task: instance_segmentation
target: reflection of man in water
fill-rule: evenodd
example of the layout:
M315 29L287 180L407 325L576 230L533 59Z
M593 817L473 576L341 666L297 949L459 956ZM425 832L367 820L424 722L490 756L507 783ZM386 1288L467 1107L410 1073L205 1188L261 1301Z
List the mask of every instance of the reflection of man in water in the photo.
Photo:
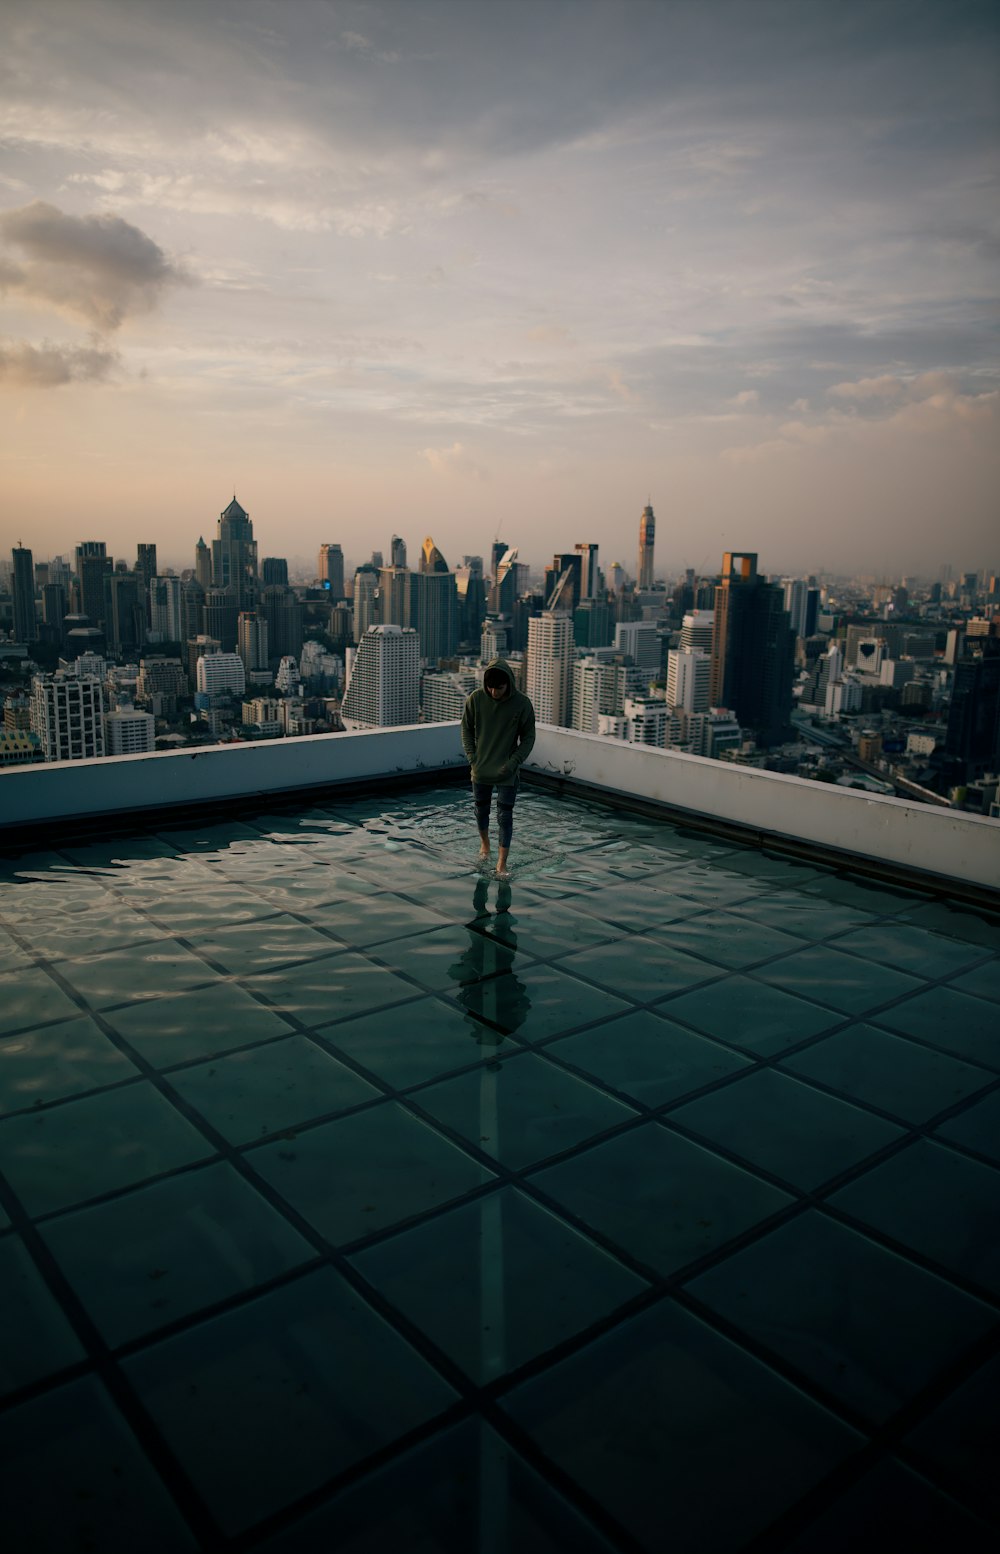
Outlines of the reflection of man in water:
M512 970L518 942L510 914L511 886L504 882L498 887L495 912L492 916L488 909L488 881L479 880L473 898L474 917L466 926L469 943L457 962L449 968L449 974L460 986L457 997L463 1008L479 1022L484 1022L497 1030L491 1044L500 1045L506 1035L518 1029L527 1018L531 1005L526 988ZM477 1023L476 1038L482 1045L490 1042L492 1035Z

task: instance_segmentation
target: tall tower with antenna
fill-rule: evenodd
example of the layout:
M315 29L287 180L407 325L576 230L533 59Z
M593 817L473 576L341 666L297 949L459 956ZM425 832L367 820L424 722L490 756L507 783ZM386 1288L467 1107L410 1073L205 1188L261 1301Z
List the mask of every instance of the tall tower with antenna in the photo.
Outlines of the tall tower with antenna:
M653 585L653 576L655 529L655 518L652 506L648 503L644 508L640 519L638 565L638 586L640 590L652 589Z

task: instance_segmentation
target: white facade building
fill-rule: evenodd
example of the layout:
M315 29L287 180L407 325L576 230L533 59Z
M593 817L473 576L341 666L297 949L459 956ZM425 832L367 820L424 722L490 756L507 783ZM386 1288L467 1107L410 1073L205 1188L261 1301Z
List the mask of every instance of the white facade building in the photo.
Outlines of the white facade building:
M653 674L658 674L661 666L661 653L659 632L655 622L641 621L637 622L623 622L616 625L614 646L615 651L632 657L637 666Z
M526 692L533 704L536 718L540 722L569 727L572 710L572 671L576 656L572 618L567 614L547 612L529 619L526 664Z
M346 727L383 727L417 723L419 715L420 646L417 631L394 624L368 627L358 645L342 707L342 714Z
M421 692L421 714L423 722L435 722L452 721L462 717L468 696L477 689L480 683L480 677L474 669L455 672L431 672L423 674Z
M679 642L679 648L683 651L698 649L711 655L714 626L714 610L704 609L695 609L684 614Z
M46 761L93 759L105 755L104 712L104 695L101 680L91 676L80 677L62 673L33 677L31 693L31 731L38 736Z
M182 641L184 629L182 585L179 577L157 576L150 580L150 627L152 640L169 642Z
M197 661L197 691L202 694L212 696L228 693L242 698L246 688L245 666L237 653L205 653Z
M145 753L155 750L155 720L152 714L137 709L133 706L125 706L107 714L104 718L105 736L105 753L110 756Z
M669 704L689 712L707 711L710 704L711 657L708 652L696 648L688 650L671 650L668 656L666 691L666 699Z
M600 661L595 657L587 657L576 661L573 672L573 698L572 727L580 732L593 733L601 732L601 719L610 716L620 716L623 712L626 689L626 669L622 666Z

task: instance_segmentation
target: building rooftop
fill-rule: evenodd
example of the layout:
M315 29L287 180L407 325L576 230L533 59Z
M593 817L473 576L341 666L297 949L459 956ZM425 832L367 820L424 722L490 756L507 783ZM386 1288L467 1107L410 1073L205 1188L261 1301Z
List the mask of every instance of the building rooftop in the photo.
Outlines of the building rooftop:
M948 898L938 883L907 890L600 804L526 788L519 800L509 885L476 875L474 825L466 792L445 785L205 824L186 821L0 861L0 1471L7 1536L16 1550L446 1551L840 1550L854 1533L879 1529L910 1548L992 1549L1000 1502L989 1446L1000 1370L1000 917Z

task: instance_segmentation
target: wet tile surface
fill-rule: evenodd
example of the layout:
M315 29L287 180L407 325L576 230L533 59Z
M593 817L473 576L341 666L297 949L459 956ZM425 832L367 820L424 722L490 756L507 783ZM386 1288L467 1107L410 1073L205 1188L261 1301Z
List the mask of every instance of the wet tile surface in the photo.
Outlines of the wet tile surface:
M926 1527L943 1547L979 1548L1000 1516L988 1451L999 1346L1000 920L926 892L904 891L527 786L519 798L510 883L479 875L468 795L454 788L350 799L36 853L0 861L0 1494L12 1546L44 1550L381 1553L387 1547L528 1554L835 1548L873 1526L916 1549Z

